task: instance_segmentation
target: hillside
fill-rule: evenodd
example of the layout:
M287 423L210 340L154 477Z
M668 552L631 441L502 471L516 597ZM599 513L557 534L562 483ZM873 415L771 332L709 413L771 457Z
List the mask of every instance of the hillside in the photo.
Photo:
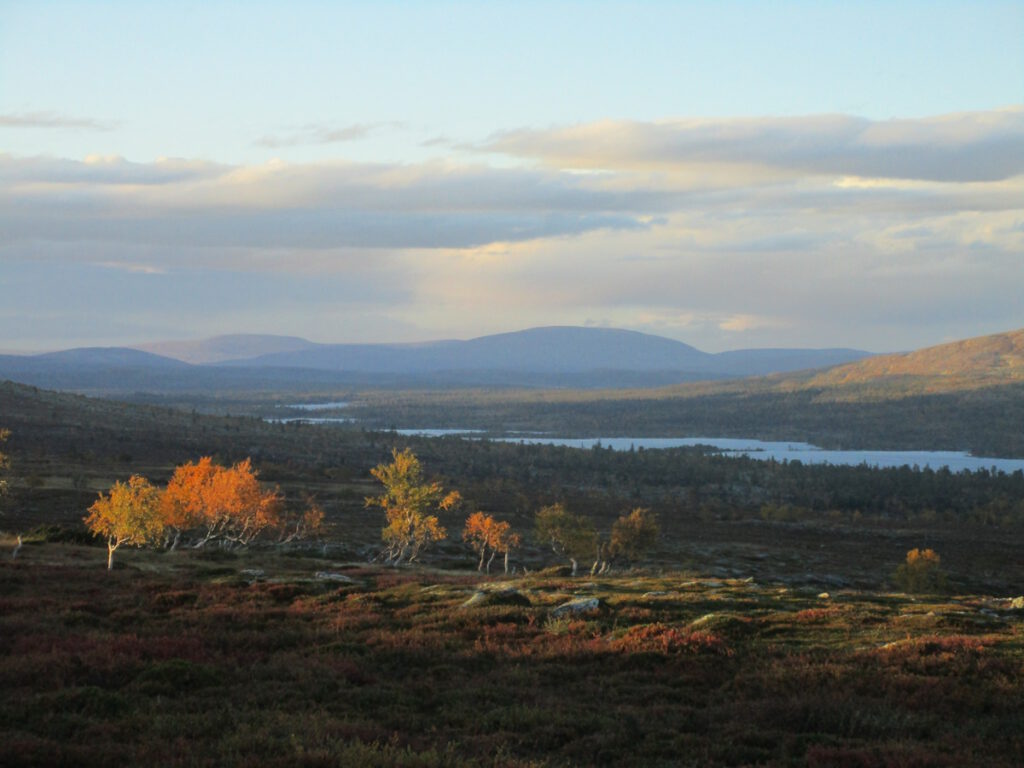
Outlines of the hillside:
M807 387L839 387L854 385L894 383L899 385L899 380L915 380L940 389L1008 384L1024 380L1024 329L968 339L901 354L881 355L836 367L817 375L805 383Z

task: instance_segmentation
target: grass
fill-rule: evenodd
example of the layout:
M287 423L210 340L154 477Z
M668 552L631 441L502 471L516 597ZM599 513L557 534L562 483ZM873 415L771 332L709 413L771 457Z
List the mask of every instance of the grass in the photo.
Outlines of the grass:
M253 765L556 766L583 765L846 765L851 766L1016 765L1024 749L1018 718L1024 704L1024 617L998 598L974 595L927 598L873 591L833 590L826 599L818 590L679 572L571 579L555 574L483 579L469 571L382 568L261 552L218 558L182 553L126 552L114 572L105 572L102 550L70 544L34 544L0 567L0 765ZM511 587L528 597L530 605L462 606L476 592ZM573 597L598 596L606 607L592 614L553 619L550 610ZM320 570L341 571L353 580L342 584L314 578Z

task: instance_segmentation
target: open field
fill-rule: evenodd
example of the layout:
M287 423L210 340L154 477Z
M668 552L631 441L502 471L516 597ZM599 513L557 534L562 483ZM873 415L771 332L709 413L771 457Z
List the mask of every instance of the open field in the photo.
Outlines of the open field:
M0 762L7 765L403 765L407 766L724 765L904 766L1017 765L1024 746L1018 715L1024 705L1024 616L1004 599L972 595L921 597L873 591L803 589L754 580L712 578L695 572L633 573L593 580L542 574L488 581L467 572L384 569L274 553L124 553L122 567L106 573L101 549L57 544L26 545L16 561L0 565L0 682ZM552 610L571 599L599 597L599 609L559 618ZM487 595L464 607L478 590Z

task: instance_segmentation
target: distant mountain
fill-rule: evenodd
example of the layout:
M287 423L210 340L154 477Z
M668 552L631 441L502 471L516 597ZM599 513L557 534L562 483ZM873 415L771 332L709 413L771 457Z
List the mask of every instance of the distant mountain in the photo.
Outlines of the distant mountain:
M1024 380L1024 329L968 339L931 347L907 353L882 355L833 368L814 376L806 385L813 387L829 387L870 384L928 382L932 389L1010 383Z
M32 370L62 370L70 367L89 368L115 368L180 369L187 368L188 364L175 359L131 348L117 347L87 347L33 355L2 355L0 358L5 368L10 366L21 367Z
M0 355L0 377L50 388L109 393L144 391L289 391L372 386L450 388L459 386L597 388L666 386L675 383L745 377L828 366L862 358L869 353L853 350L745 350L716 354L705 353L679 341L628 330L572 327L543 327L458 341L450 340L411 344L319 344L295 337L239 334L192 342L170 342L146 345L146 350L121 348L89 348L32 356Z
M716 354L705 353L681 342L649 334L619 329L571 327L544 327L480 337L465 341L444 341L415 344L364 345L358 344L312 345L307 348L227 361L226 365L252 367L298 368L368 373L421 374L464 371L499 371L540 374L583 374L589 372L630 372L634 373L677 372L684 379L738 377L829 366L863 358L870 353L854 350L792 350L788 349L746 350Z
M345 371L418 374L446 371L507 371L541 373L580 373L588 371L650 371L665 370L706 372L713 357L683 343L647 334L624 330L569 327L545 327L481 337L465 341L443 341L414 344L363 345L359 344L316 345L307 349L263 355L252 359L230 361L232 365L255 367L282 367Z
M137 346L136 349L194 364L205 364L257 357L263 355L307 349L318 346L312 342L298 337L254 334L233 334L192 341L173 341L152 343Z

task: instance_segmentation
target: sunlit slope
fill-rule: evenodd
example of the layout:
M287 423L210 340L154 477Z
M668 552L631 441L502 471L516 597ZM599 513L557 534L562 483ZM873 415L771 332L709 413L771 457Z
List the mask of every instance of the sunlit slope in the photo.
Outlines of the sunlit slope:
M908 384L912 382L927 383L930 389L949 389L1007 384L1024 381L1024 329L968 339L901 354L882 355L835 367L816 375L806 382L806 386L827 388L869 384Z

